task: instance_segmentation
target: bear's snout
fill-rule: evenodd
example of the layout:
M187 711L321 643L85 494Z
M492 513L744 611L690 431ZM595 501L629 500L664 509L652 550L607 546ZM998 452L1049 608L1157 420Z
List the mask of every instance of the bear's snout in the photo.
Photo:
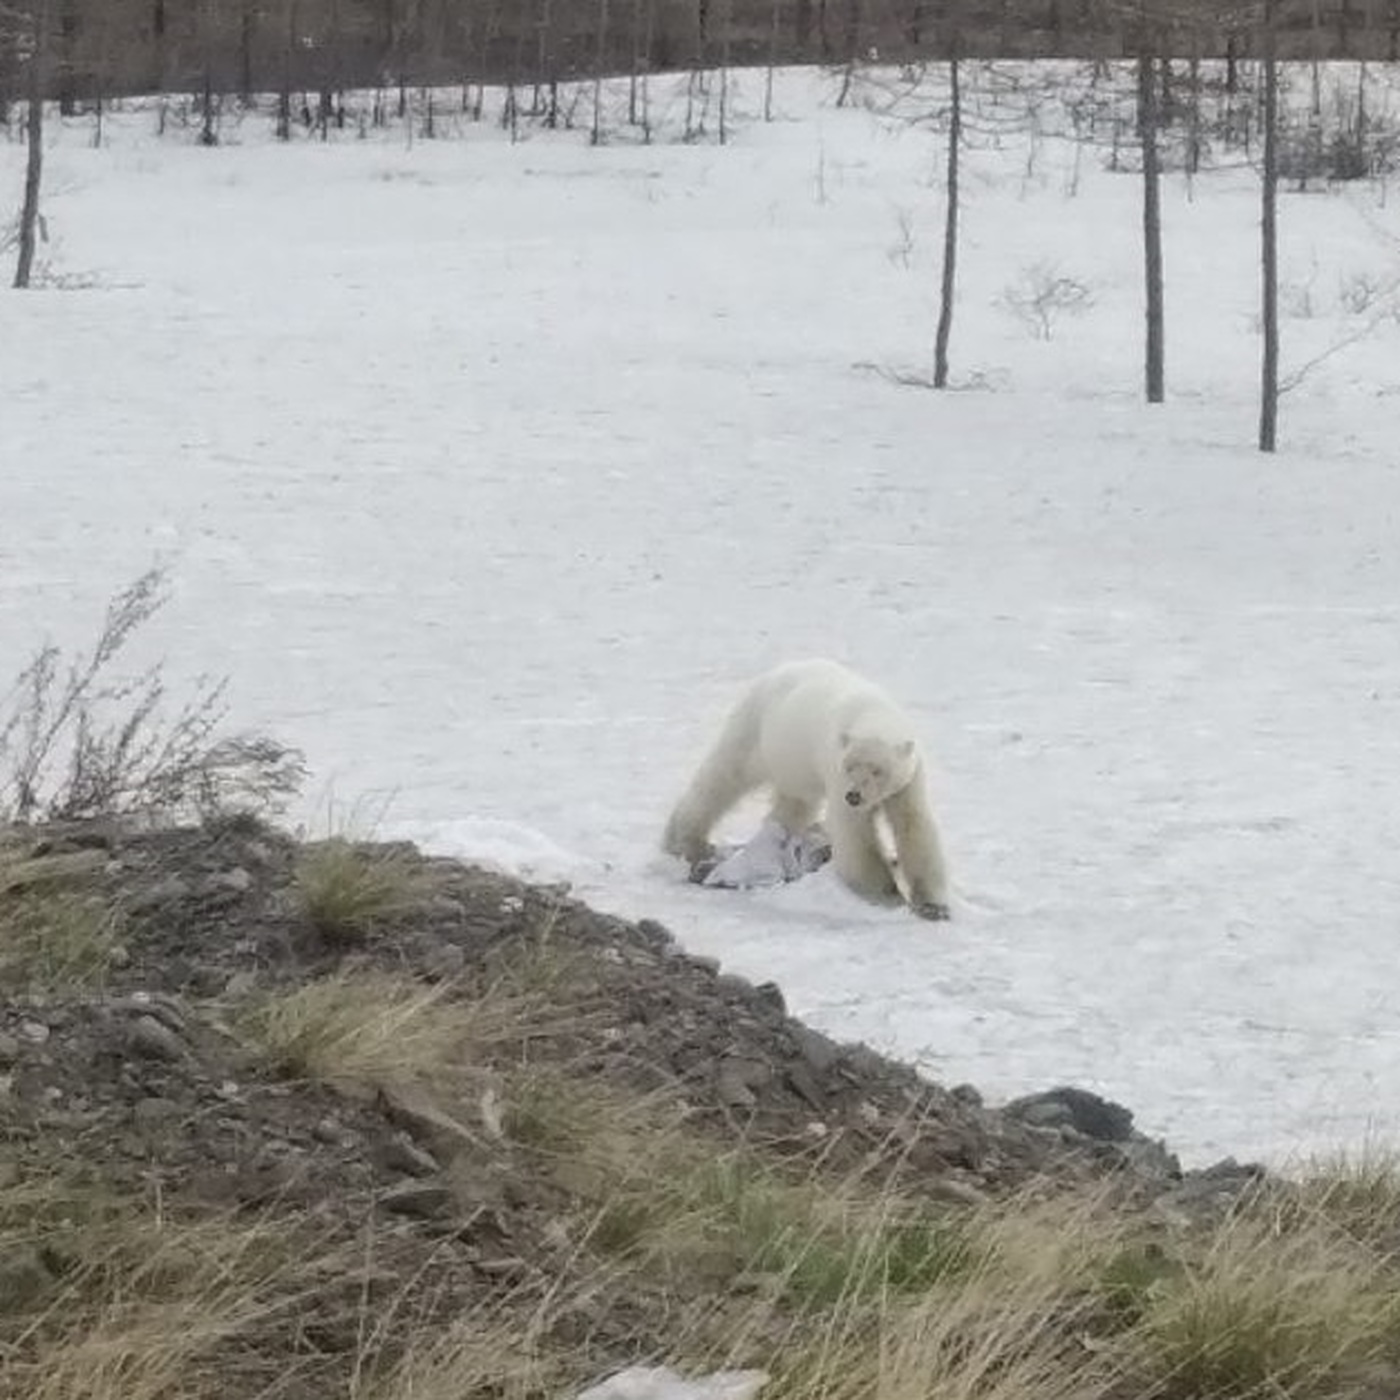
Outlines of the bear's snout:
M845 795L845 800L847 804L853 807L858 807L862 801L862 797L859 791L853 789L847 791Z

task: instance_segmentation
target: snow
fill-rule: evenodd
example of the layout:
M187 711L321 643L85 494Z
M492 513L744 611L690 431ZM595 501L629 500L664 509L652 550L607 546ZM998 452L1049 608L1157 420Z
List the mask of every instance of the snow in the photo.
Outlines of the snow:
M349 802L389 833L556 881L609 910L657 919L740 974L779 981L794 1013L1001 1098L1070 1081L1118 1098L1193 1164L1227 1154L1275 1160L1396 1135L1400 1125L1400 1015L1394 990L1400 919L1400 478L1395 451L1400 325L1384 316L1284 398L1278 456L1255 454L1257 204L1254 175L1238 164L1165 186L1169 403L1140 405L1138 186L1064 144L1007 133L970 151L951 395L896 383L929 360L941 229L939 136L833 104L833 83L794 73L780 83L778 123L758 122L761 75L742 76L736 143L589 146L575 131L510 143L490 124L435 143L380 136L276 146L266 120L248 117L212 152L179 132L156 141L149 111L110 116L102 149L74 122L49 152L48 260L72 289L5 295L0 343L0 654L17 667L43 637L85 643L111 593L158 557L170 563L176 596L143 641L180 675L229 673L237 717L305 748L316 777L298 817L313 827ZM921 723L955 880L955 920L943 926L862 905L826 870L776 890L703 890L654 851L665 814L738 687L763 666L803 653L837 655L886 685ZM1286 370L1351 335L1348 288L1395 278L1400 217L1381 186L1283 199ZM1037 341L1004 305L1006 290L1042 259L1088 286L1093 303ZM2 144L0 189L19 191L22 148ZM750 807L727 830L742 839L762 817Z

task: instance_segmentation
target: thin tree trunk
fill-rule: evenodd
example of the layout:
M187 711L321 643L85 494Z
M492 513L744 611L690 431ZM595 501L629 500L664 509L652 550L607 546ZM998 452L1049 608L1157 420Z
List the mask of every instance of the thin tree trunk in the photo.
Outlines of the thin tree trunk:
M253 50L257 15L254 6L246 0L240 15L239 52L239 73L240 95L242 106L246 109L252 106L254 85Z
M955 52L949 63L950 98L951 106L945 186L946 207L939 315L935 337L934 388L947 388L949 373L949 351L954 305L958 232L960 153L962 117L960 62Z
M1261 213L1261 314L1263 338L1259 435L1259 449L1264 452L1275 452L1277 437L1279 338L1278 315L1277 231L1277 68L1274 26L1275 11L1273 0L1266 0L1263 68L1263 159Z
M39 205L42 181L44 126L44 94L47 77L50 11L49 0L39 0L33 15L34 35L30 63L26 134L28 144L24 196L20 219L18 256L13 285L16 289L27 289L30 285L39 228Z
M642 64L642 7L645 0L634 0L632 14L632 57L629 81L628 124L635 127L638 123L638 110L639 80Z
M77 113L77 82L79 37L81 27L77 0L63 0L59 23L61 46L57 64L59 113L66 118Z
M606 63L606 46L609 16L609 0L598 0L596 52L592 118L590 134L590 144L596 146L602 143L602 112L603 74Z
M764 95L764 121L769 124L773 119L773 103L775 72L777 64L780 30L780 0L772 0L770 11L770 21Z
M218 144L217 124L212 70L207 60L203 77L203 91L202 96L203 118L199 140L201 145L211 147Z
M731 52L731 36L733 17L731 0L727 0L720 16L721 31L720 42L720 83L718 113L718 139L721 146L726 145L728 140L729 95Z
M156 64L156 84L158 96L158 135L165 135L167 111L166 104L167 80L167 16L165 0L154 0L152 14L152 25Z
M298 22L296 0L288 0L281 89L279 93L275 134L278 140L287 141L291 139L293 65L295 57Z
M1146 340L1145 345L1145 386L1147 403L1163 403L1165 394L1164 359L1164 308L1163 263L1160 202L1160 167L1158 145L1159 104L1155 59L1145 52L1138 58L1138 116L1142 154L1143 196L1142 218L1144 255Z

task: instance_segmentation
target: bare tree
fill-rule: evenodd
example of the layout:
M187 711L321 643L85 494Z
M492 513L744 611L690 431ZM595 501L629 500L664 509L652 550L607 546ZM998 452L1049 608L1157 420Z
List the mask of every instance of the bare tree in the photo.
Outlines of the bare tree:
M935 339L933 387L940 389L947 388L949 370L949 349L954 309L959 203L960 150L962 136L962 106L960 62L955 47L949 62L950 112L945 184L946 205L939 313Z
M723 0L719 17L720 33L720 66L718 112L718 137L720 145L727 145L729 133L728 123L729 109L730 68L732 58L731 39L733 24L733 9L732 0Z
M769 23L768 50L765 78L764 99L764 120L767 124L773 120L773 108L774 80L779 48L780 30L781 0L771 0Z
M1154 404L1164 402L1164 297L1158 135L1160 123L1160 108L1157 63L1146 45L1137 62L1138 108L1137 112L1142 156L1143 197L1142 213L1145 287L1145 386L1147 403Z
M39 229L39 208L42 180L44 129L44 98L48 75L50 0L36 0L30 13L31 25L26 131L27 147L26 175L19 230L17 265L13 285L17 290L30 287Z
M1275 0L1264 0L1264 24L1262 70L1263 95L1263 163L1261 187L1261 314L1263 341L1261 369L1261 394L1258 448L1264 452L1275 452L1277 435L1279 342L1278 311L1277 211L1278 162L1277 158L1278 92L1275 21Z
M281 81L277 108L276 135L278 140L289 141L291 134L291 118L292 88L297 52L299 21L299 9L298 0L287 0Z
M602 111L603 75L606 65L606 49L609 15L609 0L598 0L596 45L592 116L590 134L590 144L596 146L602 143Z
M215 83L214 74L220 47L220 16L219 0L201 0L199 11L199 35L203 74L202 85L202 122L199 140L203 146L216 146L219 140L218 130L219 94L222 86Z

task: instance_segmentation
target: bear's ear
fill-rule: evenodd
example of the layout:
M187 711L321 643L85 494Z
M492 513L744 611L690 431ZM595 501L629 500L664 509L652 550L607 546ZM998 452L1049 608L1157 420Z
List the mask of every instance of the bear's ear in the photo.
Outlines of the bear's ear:
M897 753L902 758L908 758L912 756L915 749L915 742L911 739L902 742L897 745Z
M851 734L847 731L842 730L838 736L838 741L842 749L849 749L851 742Z

